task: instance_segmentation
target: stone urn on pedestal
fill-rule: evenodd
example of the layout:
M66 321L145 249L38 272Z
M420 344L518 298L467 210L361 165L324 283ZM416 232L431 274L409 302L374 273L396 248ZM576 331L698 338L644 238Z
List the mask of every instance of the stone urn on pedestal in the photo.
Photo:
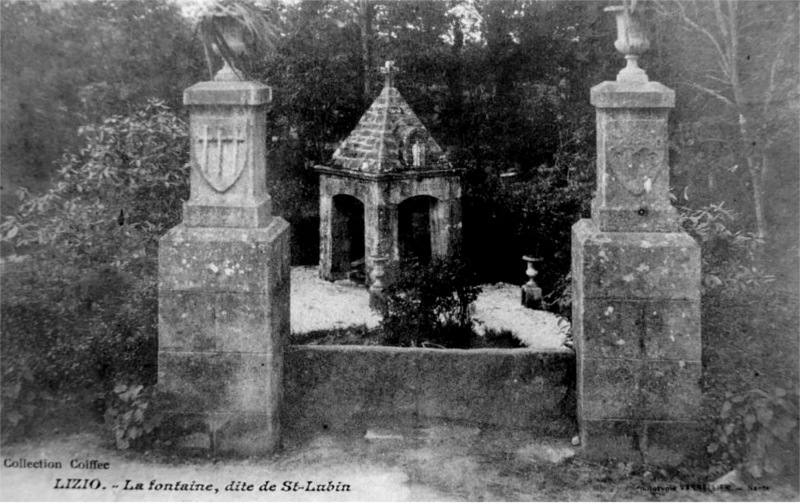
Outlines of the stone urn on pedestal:
M274 50L278 29L272 21L270 12L246 0L218 0L211 3L201 15L198 24L198 32L203 43L210 74L212 74L210 52L217 54L223 60L223 66L213 77L213 81L244 81L243 72L236 64L246 52L270 52Z
M634 15L632 8L627 5L606 7L605 11L616 13L617 38L614 44L615 48L626 57L627 65L618 74L617 80L625 80L646 82L648 78L645 71L639 67L638 62L640 55L646 52L650 46L644 25L638 14Z
M522 305L531 309L542 309L542 290L537 284L534 279L538 274L538 272L533 265L543 260L540 258L526 255L521 258L527 263L526 274L529 278L528 282L523 285L521 289L522 295Z

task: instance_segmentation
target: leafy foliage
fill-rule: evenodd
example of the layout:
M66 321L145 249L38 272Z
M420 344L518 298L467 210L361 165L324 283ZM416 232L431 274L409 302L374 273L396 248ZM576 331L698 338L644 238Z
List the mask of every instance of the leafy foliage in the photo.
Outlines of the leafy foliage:
M728 470L743 466L752 477L767 475L797 476L799 455L797 438L798 412L798 330L800 302L795 294L777 291L771 284L754 295L750 291L738 292L718 287L705 293L702 299L704 386L706 417L713 439L709 446L712 466Z
M771 394L760 389L752 389L745 393L735 394L728 392L720 410L718 423L714 433L714 441L708 445L708 452L712 454L720 452L721 461L742 465L753 478L760 478L765 475L781 475L784 471L786 462L797 452L792 452L791 446L797 446L800 441L800 425L797 418L800 414L797 394L788 394L784 388L775 388ZM782 451L788 451L788 455Z
M429 265L408 262L398 271L397 278L384 291L384 300L379 309L383 317L381 324L388 345L409 346L419 346L427 344L435 344L447 347L469 347L474 335L470 307L477 298L481 290L474 275L465 263L455 258L435 258Z
M796 294L779 290L773 277L765 273L758 260L759 242L755 235L738 229L736 215L721 204L683 213L684 225L701 245L703 261L702 321L704 362L704 390L707 407L707 421L712 439L708 446L712 469L718 472L741 467L752 477L787 475L797 472L798 446L798 343L797 334L799 302Z
M723 289L729 294L739 294L756 295L775 281L774 276L766 273L758 260L758 251L763 242L756 234L735 228L736 214L724 207L724 203L710 205L693 211L685 209L682 215L684 226L702 247L703 269L703 285L706 292L715 289Z
M0 399L2 403L2 409L0 409L0 423L5 432L11 431L15 432L27 424L37 411L40 400L46 396L38 392L34 376L27 358L15 358L3 352L2 379L3 385L0 389Z
M139 384L133 385L119 384L114 387L104 416L106 424L111 430L114 436L115 444L118 449L125 450L142 442L161 422L162 416L157 407L151 407L154 390Z
M541 165L527 173L511 172L506 176L471 169L466 175L464 245L467 255L473 263L482 263L481 280L485 282L501 280L519 282L527 280L522 255L534 255L543 258L536 281L544 289L550 308L568 316L570 304L566 295L569 284L571 227L581 218L588 216L589 206L595 179L593 161L585 151L587 143L583 142L570 146L565 145L556 155L554 162Z
M23 190L21 196L22 202L17 215L7 217L0 227L5 238L21 249L37 245L37 256L48 253L80 265L101 262L124 269L134 260L142 258L145 246L153 244L153 239L179 222L179 203L188 196L187 171L188 140L185 124L161 102L152 101L143 108L127 116L115 115L96 124L79 127L79 134L86 144L78 153L65 154L52 188L41 196L34 196Z
M369 328L365 325L353 325L353 326L316 330L303 333L292 333L290 340L292 344L307 345L364 345L369 346L384 345L390 342L383 332L380 327L376 328ZM484 335L479 337L474 337L470 340L468 349L481 348L520 348L526 346L509 330L501 330L487 329ZM456 341L457 347L465 350L463 341ZM444 347L439 344L430 347ZM403 341L395 341L401 344ZM446 343L449 341L440 341Z
M676 89L677 109L673 116L673 182L677 192L686 194L701 207L721 199L742 216L747 227L767 241L761 246L785 262L777 267L796 284L798 233L800 217L797 204L798 184L797 156L800 127L797 110L800 102L797 83L800 76L797 53L800 48L797 23L800 12L796 3L779 1L757 2L708 2L696 0L659 1L654 3L657 15L656 34L662 57L670 68L663 82Z
M86 125L79 130L85 144L79 152L65 155L51 189L39 197L24 192L18 214L6 217L0 227L4 242L12 246L16 254L4 265L2 308L3 375L18 376L3 380L4 394L20 395L15 386L33 391L24 401L35 406L38 394L77 389L101 391L116 379L129 379L148 384L155 380L157 319L156 258L157 237L179 221L181 200L188 196L188 150L185 124L162 103L152 102L128 116L113 116L97 124Z
M182 90L200 79L204 65L200 45L193 43L191 27L174 2L155 0L146 2L100 0L96 1L63 2L58 7L49 2L27 1L5 2L1 12L0 44L3 55L2 95L0 116L4 186L29 186L34 179L48 180L53 173L53 165L66 149L78 147L83 140L76 132L80 124L95 123L114 114L129 114L146 104L148 99L157 98L174 107L180 105ZM8 212L14 199L4 191L3 211Z

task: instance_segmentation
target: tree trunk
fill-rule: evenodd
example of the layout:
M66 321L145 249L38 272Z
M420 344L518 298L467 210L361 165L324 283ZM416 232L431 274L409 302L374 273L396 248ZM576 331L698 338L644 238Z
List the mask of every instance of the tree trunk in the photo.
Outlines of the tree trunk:
M449 108L454 121L460 122L462 118L463 70L462 56L461 52L463 47L464 39L461 23L459 19L453 20L454 42L452 49L453 63L448 73L449 99ZM458 137L459 145L463 147L466 130L464 127L456 127Z
M759 255L758 259L761 260L763 257L763 251L767 236L767 226L764 211L764 192L761 168L752 155L748 155L747 160L749 172L751 177L751 181L753 193L753 198L756 221L757 235L762 243L758 247Z
M744 148L753 191L753 202L756 215L756 225L757 235L763 243L767 237L766 222L764 216L764 202L763 187L761 175L761 166L757 160L757 141L750 133L749 123L745 111L746 106L743 87L739 73L738 59L739 55L739 45L738 14L736 1L729 1L729 22L727 28L730 39L729 48L729 57L732 89L737 110L741 144ZM763 246L759 246L759 261L763 256ZM719 17L723 19L722 12L718 4L716 4ZM721 22L721 26L725 25Z
M360 0L361 34L362 61L363 81L363 99L365 106L369 105L371 101L370 78L372 62L371 51L372 24L373 14L373 6L370 0Z

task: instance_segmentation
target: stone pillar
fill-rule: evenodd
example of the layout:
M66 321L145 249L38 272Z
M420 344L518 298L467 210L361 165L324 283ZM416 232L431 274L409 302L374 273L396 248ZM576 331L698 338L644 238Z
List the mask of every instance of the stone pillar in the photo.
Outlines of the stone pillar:
M396 245L397 219L397 206L388 203L385 196L388 191L385 184L380 183L373 186L373 196L374 206L364 212L369 212L370 217L367 230L369 245L367 249L367 269L368 279L367 284L370 295L370 306L378 311L384 302L383 289L393 281L397 274Z
M678 462L686 453L702 446L696 422L701 405L700 256L699 246L681 230L668 196L669 185L667 111L674 106L674 91L640 76L629 80L622 71L617 81L599 84L591 89L591 102L597 109L597 190L592 206L592 218L579 221L572 229L573 327L577 354L578 418L582 445L587 452L606 457L642 459L649 462Z
M451 230L455 230L453 228L451 200L438 200L431 206L430 217L430 221L431 245L432 257L447 257L452 251L452 245Z
M320 199L320 249L319 272L321 278L330 281L334 280L332 273L333 237L332 234L332 215L333 209L332 196L321 192Z
M290 329L290 266L289 227L285 220L271 215L270 199L266 191L266 108L271 100L270 88L253 82L203 82L186 89L183 103L190 108L191 171L191 195L184 207L183 222L161 237L159 251L159 322L158 389L172 397L172 409L167 412L175 424L201 434L193 436L195 443L218 452L232 452L245 455L269 453L279 446L283 372L283 351Z
M456 197L451 201L449 230L450 254L460 256L462 252L462 230L463 228L461 198L461 189L460 180L456 178L455 191Z

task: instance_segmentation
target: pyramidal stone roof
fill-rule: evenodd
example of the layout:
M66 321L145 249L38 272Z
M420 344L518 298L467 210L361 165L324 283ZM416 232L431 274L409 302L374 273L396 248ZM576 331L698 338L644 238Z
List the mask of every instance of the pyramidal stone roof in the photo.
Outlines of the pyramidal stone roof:
M394 86L392 80L393 66L389 61L383 70L387 76L385 85L381 93L362 117L355 128L334 153L332 160L333 167L359 172L376 174L450 169L451 167L443 151Z

